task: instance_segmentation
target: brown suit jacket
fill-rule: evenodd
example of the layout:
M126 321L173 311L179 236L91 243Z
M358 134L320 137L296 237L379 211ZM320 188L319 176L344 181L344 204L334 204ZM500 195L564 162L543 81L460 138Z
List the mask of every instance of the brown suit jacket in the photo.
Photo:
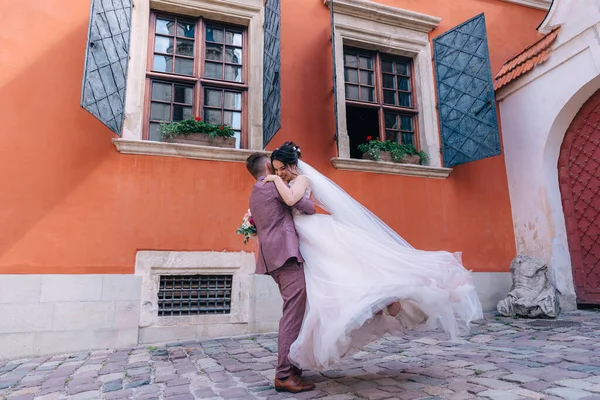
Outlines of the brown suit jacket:
M254 186L250 198L250 210L257 229L259 248L256 270L256 274L266 274L283 266L289 258L297 257L298 262L303 262L299 249L298 237L293 220L291 207L287 206L279 194L273 182L268 182L263 186L262 181L265 177L260 177ZM292 207L306 214L315 214L315 207L312 201L304 197Z

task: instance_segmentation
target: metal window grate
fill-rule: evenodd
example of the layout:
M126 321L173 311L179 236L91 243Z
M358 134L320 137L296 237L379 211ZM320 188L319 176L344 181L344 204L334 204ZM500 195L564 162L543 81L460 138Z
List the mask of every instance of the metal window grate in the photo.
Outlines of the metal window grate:
M160 278L158 296L158 316L179 316L194 315L217 314L229 314L231 309L232 275L162 275Z

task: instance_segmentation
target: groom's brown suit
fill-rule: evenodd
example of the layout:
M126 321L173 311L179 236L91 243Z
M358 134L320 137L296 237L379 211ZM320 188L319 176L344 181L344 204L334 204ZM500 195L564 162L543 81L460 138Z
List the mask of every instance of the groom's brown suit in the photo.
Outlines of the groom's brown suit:
M278 348L278 364L276 372L276 379L285 379L292 374L292 366L288 358L290 347L297 337L300 330L305 311L306 299L306 290L303 266L303 259L300 253L298 239L290 207L286 205L272 182L261 184L265 176L261 176L253 188L250 198L250 210L257 229L259 247L256 274L269 274L278 285L283 299L283 314L279 323ZM302 212L308 214L315 214L314 202L304 197L293 207Z

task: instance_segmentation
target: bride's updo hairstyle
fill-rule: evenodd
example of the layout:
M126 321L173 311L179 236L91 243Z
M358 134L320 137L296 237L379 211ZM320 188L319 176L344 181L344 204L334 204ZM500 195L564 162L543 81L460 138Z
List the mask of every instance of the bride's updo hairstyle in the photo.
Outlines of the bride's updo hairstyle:
M301 157L301 152L299 147L293 142L286 142L278 148L273 151L271 155L271 162L277 160L283 163L287 167L292 166L296 166L298 163L298 161Z

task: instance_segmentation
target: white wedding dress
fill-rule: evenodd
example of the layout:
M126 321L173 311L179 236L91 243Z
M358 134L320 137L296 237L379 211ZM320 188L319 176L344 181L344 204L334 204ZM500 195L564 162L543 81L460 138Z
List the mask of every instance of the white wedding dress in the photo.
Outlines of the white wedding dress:
M295 212L294 220L299 238L300 251L303 256L307 295L307 307L299 337L290 348L290 360L299 368L322 371L348 353L387 333L393 333L415 328L432 329L440 326L454 339L462 332L468 332L470 322L483 317L481 305L472 283L470 273L461 264L460 255L442 251L423 251L415 249L384 223L330 180L302 161L299 163L300 173L308 178L314 201L331 214L304 215ZM381 315L374 315L396 301L400 301L401 311L395 318L385 312Z

